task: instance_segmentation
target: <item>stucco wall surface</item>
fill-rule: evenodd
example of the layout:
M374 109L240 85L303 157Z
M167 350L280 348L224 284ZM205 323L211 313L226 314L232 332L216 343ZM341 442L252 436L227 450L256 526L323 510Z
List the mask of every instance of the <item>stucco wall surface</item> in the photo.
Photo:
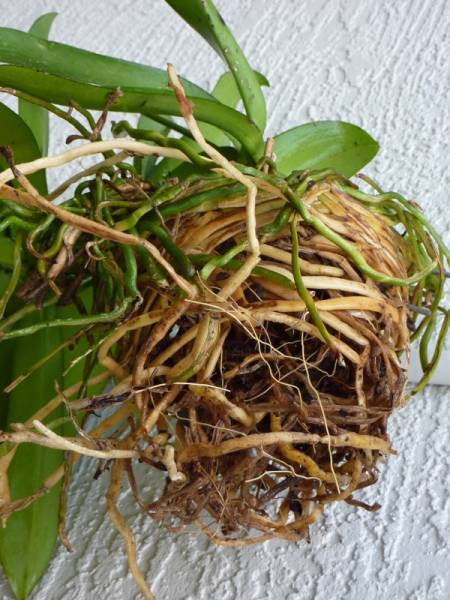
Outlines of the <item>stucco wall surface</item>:
M219 0L217 4L255 67L267 75L273 87L267 90L270 134L311 119L340 119L355 122L368 130L380 143L381 151L367 171L388 188L394 188L420 201L448 243L450 239L449 183L450 125L450 2L446 0ZM432 387L393 417L389 431L398 453L382 468L379 485L359 495L360 499L382 503L379 513L370 514L345 505L331 508L312 530L312 544L292 545L276 541L244 549L217 548L194 531L171 535L142 516L127 491L119 503L136 533L140 564L159 600L445 600L450 598L450 460L449 456L450 388ZM161 66L170 61L186 76L209 88L223 69L220 62L206 45L160 0L39 0L0 0L0 24L25 30L39 14L52 10L60 12L53 29L53 38L95 51ZM121 540L105 516L106 477L94 482L94 464L82 460L73 478L68 513L68 533L75 552L68 554L60 545L48 571L33 595L33 600L132 600L140 598L127 569ZM52 150L62 149L66 130L55 123ZM159 480L148 480L144 492L150 499ZM0 599L12 598L3 579L0 583Z

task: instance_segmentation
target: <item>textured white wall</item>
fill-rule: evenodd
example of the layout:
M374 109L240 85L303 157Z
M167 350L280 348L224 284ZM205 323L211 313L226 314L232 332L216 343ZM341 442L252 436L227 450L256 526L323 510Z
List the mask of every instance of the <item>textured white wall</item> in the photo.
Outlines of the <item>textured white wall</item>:
M450 3L446 0L276 0L220 0L218 4L255 68L265 73L273 85L268 91L269 134L310 119L345 119L364 126L381 144L381 151L368 171L387 186L419 199L449 243L450 239L448 202L450 134ZM443 600L450 597L450 462L448 450L450 421L450 390L431 387L392 419L390 433L398 453L382 470L380 484L358 496L367 501L380 501L384 507L374 515L346 506L331 507L322 521L312 529L312 545L272 542L246 549L217 548L193 531L171 536L141 515L127 492L120 503L136 534L141 565L159 600L357 600ZM56 9L60 14L53 28L53 39L112 55L162 66L170 59L183 74L204 86L212 86L222 67L212 52L161 0L54 0L0 0L0 24L26 29L40 13ZM105 516L105 480L93 481L94 464L82 462L76 472L71 490L68 527L74 553L69 555L60 546L49 569L34 594L32 600L133 600L139 597L127 569L121 541ZM64 132L60 128L52 148L62 147ZM5 583L0 581L0 598L11 598ZM146 484L149 497L158 480Z

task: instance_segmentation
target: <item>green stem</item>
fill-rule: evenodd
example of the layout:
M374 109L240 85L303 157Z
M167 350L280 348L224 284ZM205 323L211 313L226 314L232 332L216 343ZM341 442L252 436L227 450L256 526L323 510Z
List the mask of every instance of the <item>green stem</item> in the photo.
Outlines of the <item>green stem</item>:
M31 231L35 228L35 223L26 221L19 217L12 215L4 219L0 224L0 233L4 231L9 227L16 227L23 230L27 231Z
M201 278L206 282L209 278L212 272L217 268L224 267L238 254L243 251L248 244L248 242L244 241L228 250L225 254L210 259L203 267L200 273Z
M450 310L443 310L444 314L444 318L441 327L438 338L432 358L424 370L424 375L410 393L410 397L422 391L432 378L438 364L444 346L450 323Z
M247 247L248 243L246 240L229 249L224 255L223 255L212 258L202 268L200 275L206 282L215 268L223 268L227 266L233 258ZM264 235L275 234L282 230L287 224L292 210L290 206L284 206L279 212L273 221L259 228L258 235L262 236Z
M129 215L127 218L117 222L114 226L114 228L120 231L126 231L136 226L142 217L149 212L160 205L176 198L183 189L183 184L175 184L177 185L164 186L155 192L148 200L143 202L141 206Z
M154 259L148 251L142 246L140 245L136 247L136 251L138 255L143 263L146 270L151 279L159 285L164 285L167 283L165 273L161 267ZM131 228L130 231L133 235L139 236L140 235L135 228Z
M0 87L0 92L7 93L38 106L42 108L64 120L74 127L82 136L88 139L90 135L90 133L79 121L66 111L60 109L51 103L27 93L26 93L14 88Z
M191 261L187 256L175 243L170 236L164 229L164 228L154 223L148 223L146 229L158 238L162 245L172 258L175 264L180 270L181 274L187 279L191 280L195 275L195 270Z
M125 267L124 273L126 286L130 294L134 297L141 297L137 284L137 279L138 271L136 257L134 253L133 248L127 245L123 244L121 246L124 259Z
M162 206L158 211L159 215L165 219L193 210L203 204L213 207L223 198L232 199L240 196L245 193L245 187L241 184L233 184L235 185L217 188L196 194L179 200L170 204ZM158 215L155 210L155 215L150 215L149 219L139 224L139 230L145 230L150 223L158 221Z
M260 277L271 281L286 288L294 290L296 289L295 283L283 275L264 267L257 266L252 271L251 276ZM197 267L202 267L212 260L216 259L217 256L209 254L192 254L188 256L193 265ZM221 265L222 268L225 268L230 271L238 271L243 265L242 261L232 258L225 264Z
M55 215L48 215L34 228L32 232L28 235L26 243L28 248L30 249L34 247L34 243L37 238L48 229L55 219Z
M53 258L60 250L63 244L63 238L69 227L69 224L63 223L59 228L57 233L53 242L47 250L42 253L42 258Z
M428 347L430 342L431 336L435 330L437 318L437 314L440 302L444 294L445 282L445 276L443 272L442 262L441 267L440 277L437 278L438 283L437 287L434 291L434 295L433 300L429 308L432 314L426 326L420 341L419 350L420 360L423 371L426 372L429 364L428 355ZM440 257L442 259L442 253ZM435 277L433 274L431 277Z
M124 315L134 298L127 297L120 305L110 312L87 316L88 317L70 318L66 319L62 318L40 323L21 329L11 331L6 333L0 334L0 342L9 339L21 337L33 334L43 329L57 327L83 326L101 323L106 323L115 321Z
M297 228L297 218L294 218L290 225L292 245L292 270L297 291L300 297L305 303L307 309L313 321L320 333L323 339L334 353L336 351L335 345L331 336L321 318L314 301L309 291L305 285L301 273L299 255L299 246Z
M375 196L370 195L346 186L343 186L343 190L354 197L363 200L370 200L380 202L384 200L396 200L411 214L415 217L417 221L427 229L438 245L441 251L444 255L450 265L450 250L446 245L442 238L439 234L429 222L423 213L404 197L400 194L392 191L382 193Z
M96 126L96 122L91 112L83 107L79 103L74 100L72 100L70 104L70 108L75 108L86 120L88 122L89 126L92 131L94 130ZM92 134L87 130L86 130L89 137Z
M419 349L419 354L421 366L422 370L425 372L429 363L428 354L428 348L430 341L432 335L435 329L437 320L437 316L434 312L429 318L424 332L420 340Z
M422 270L407 278L398 278L387 275L372 268L366 261L361 253L349 242L336 233L326 225L319 219L311 214L306 206L286 184L282 190L295 209L296 209L306 223L312 227L320 234L340 248L350 257L358 269L373 280L384 284L396 286L410 286L431 273L438 264L435 260Z
M49 301L44 302L40 308L31 303L26 305L5 319L0 323L0 338L1 340L2 333L12 325L26 316L36 311L44 310L44 309L57 303L58 299L58 296L53 296Z
M292 210L290 206L284 206L279 212L276 217L272 222L265 225L260 228L258 232L261 236L269 235L273 235L278 233L284 229L288 223L290 215Z
M197 144L191 140L187 140L176 138L172 138L165 136L160 133L148 130L132 128L127 121L123 120L113 124L112 132L115 136L119 135L124 131L131 137L138 140L142 140L151 141L164 147L175 148L181 151L197 166L201 168L210 169L215 165L208 159L206 159L199 154L199 148Z
M20 278L22 267L22 233L17 232L14 246L13 269L6 289L0 299L0 319L2 319L8 303L16 288Z
M15 202L5 199L1 197L2 192L0 187L0 199L3 206L7 208L12 212L14 212L17 216L22 217L25 219L31 219L35 218L39 214L35 209L30 209Z
M152 118L155 121L167 127L168 129L176 131L184 136L188 138L193 139L192 133L186 128L170 118L164 117L161 115L153 115Z

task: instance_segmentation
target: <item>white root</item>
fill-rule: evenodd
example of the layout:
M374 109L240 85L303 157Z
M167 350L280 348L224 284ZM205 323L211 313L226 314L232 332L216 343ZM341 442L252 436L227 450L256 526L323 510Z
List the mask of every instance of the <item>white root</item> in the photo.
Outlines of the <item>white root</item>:
M171 158L175 158L186 162L190 162L189 158L182 152L176 149L150 145L140 142L124 139L111 140L86 143L59 154L51 156L40 158L33 161L16 165L17 169L24 175L29 175L44 169L59 167L80 158L106 152L113 150L124 150L129 153L143 155L143 156L154 155ZM14 179L15 175L12 169L9 168L0 173L0 188L5 184Z
M174 447L166 444L163 457L161 461L165 466L170 480L174 482L183 482L186 480L186 476L180 471L178 471L175 461L175 452Z
M194 138L215 163L221 166L227 175L243 184L248 189L246 218L247 232L249 247L249 256L237 272L227 280L220 293L220 298L227 298L247 279L258 262L260 254L260 247L257 235L256 214L256 206L257 188L253 181L244 175L231 163L206 141L197 124L192 111L192 105L187 99L184 90L173 66L169 63L168 68L169 83L174 90L184 119Z
M96 173L101 169L112 166L124 160L128 157L128 152L124 151L97 163L94 165L73 175L60 185L52 192L48 195L48 199L52 201L59 196L74 183L84 178Z
M51 430L38 420L34 419L32 423L34 428L43 435L38 435L21 427L18 431L11 433L0 432L0 440L5 442L20 443L32 443L50 448L74 452L81 455L90 456L96 458L108 459L129 458L134 458L139 456L138 451L114 448L103 450L96 449L77 443L70 439L59 435Z

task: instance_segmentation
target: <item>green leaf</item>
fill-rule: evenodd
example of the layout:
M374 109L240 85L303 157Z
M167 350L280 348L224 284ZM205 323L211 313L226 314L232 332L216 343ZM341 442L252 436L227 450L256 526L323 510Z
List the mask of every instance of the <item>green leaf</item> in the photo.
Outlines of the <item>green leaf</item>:
M16 88L42 99L64 105L68 105L71 100L75 100L88 109L103 109L109 92L112 88L89 85L19 67L0 66L0 85ZM193 103L194 116L200 121L212 124L229 133L238 140L254 160L258 160L263 152L263 142L261 134L257 127L242 114L214 100L189 96ZM178 103L172 90L166 89L135 88L121 87L123 95L110 107L109 111L139 113L150 117L160 115L181 115Z
M238 44L211 0L165 0L169 5L195 30L211 45L226 63L234 78L248 116L259 128L263 133L266 122L266 109L264 97L258 80Z
M19 98L18 104L19 110L19 114L31 129L38 144L42 156L46 155L48 150L49 128L49 116L47 111L39 107ZM57 15L56 11L40 16L33 24L30 29L30 33L41 39L47 39L52 23Z
M230 72L226 72L220 76L213 90L212 94L222 103L232 108L236 107L240 99L240 94L236 84L234 78ZM157 165L153 167L150 177L151 181L155 183L169 176L181 176L180 169L181 161L171 158L166 158L159 161ZM231 140L235 146L239 147L239 144L232 137L223 133L224 132L212 125L201 123L201 130L206 139L217 146L228 147ZM261 86L269 86L269 83L265 76L255 71L255 74Z
M157 156L150 156L140 157L136 156L134 159L134 165L144 179L149 180L157 159ZM169 128L159 123L148 117L141 115L138 121L137 128L139 129L150 130L166 135L170 132Z
M9 362L11 349L9 344L0 344L0 429L4 429L6 423L8 406L7 403L7 396L3 392L4 387L8 384L11 379L11 371ZM8 285L10 276L6 273L0 270L0 298L1 298ZM6 238L2 238L0 235L0 264L1 266L2 254L2 241L11 242ZM12 252L14 247L12 246Z
M54 12L50 12L42 15L36 19L30 28L29 33L39 38L47 40L52 24L58 13Z
M24 599L46 568L55 544L59 500L57 488L27 509L12 516L5 529L0 528L0 561L18 599ZM48 400L47 392L53 394L54 375L62 372L57 364L62 358L57 356L44 367L35 373L8 396L1 392L6 385L38 358L46 355L46 347L50 339L59 333L47 330L31 344L23 339L0 343L1 377L0 399L1 403L0 416L3 428L12 422L23 421ZM12 498L20 498L34 491L48 474L60 464L62 456L58 453L28 445L19 448L9 468L9 479ZM21 117L0 103L0 144L12 147L16 163L32 161L40 156L40 150L31 130ZM29 179L42 194L47 192L45 174L41 171ZM0 262L5 262L10 251L7 237L0 236ZM6 162L0 158L0 168L6 168Z
M14 250L14 243L8 238L0 234L0 267L8 268L12 268L13 264Z
M14 29L0 27L0 62L29 68L38 71L85 83L89 83L115 89L119 87L138 87L144 90L167 89L167 71L136 63L101 55L64 44L40 39L29 33L18 31ZM210 95L200 87L186 80L182 79L186 94L211 99Z
M46 569L55 548L58 520L59 494L59 486L55 486L51 492L40 498L27 508L10 516L6 528L0 528L0 559L5 573L18 600L26 598ZM6 424L25 421L55 395L55 380L60 377L64 365L63 354L59 353L38 370L33 373L9 394ZM40 487L47 476L60 466L63 456L61 452L27 444L19 446L8 471L11 496L13 500L28 496ZM13 344L6 342L0 343L0 351L9 351L9 361L11 379L19 376L61 342L61 332L57 329L44 329L33 336L32 344L28 338L12 340ZM52 317L48 310L38 311L23 321L23 325L29 325ZM50 417L55 418L64 414L64 408L59 408Z
M212 92L212 94L218 101L231 107L235 108L241 98L240 93L233 75L232 73L228 71L222 74L219 78ZM270 83L264 75L257 71L253 71L258 82L261 87L270 87Z
M34 160L40 156L39 148L31 130L21 117L3 104L0 102L0 146L9 146L13 149L15 161L17 164ZM32 184L43 194L47 193L47 186L44 172L41 171L28 177ZM0 156L0 169L2 170L8 167L4 158Z
M232 108L236 108L241 98L240 93L235 80L233 74L229 72L225 72L219 78L213 90L212 95L220 102ZM229 142L229 138L221 131L212 125L202 124L202 133L209 141L219 146L226 146ZM255 75L258 81L261 86L268 86L270 85L266 77L255 70Z
M11 516L5 529L0 529L0 560L18 600L26 598L45 571L54 552L57 537L60 483L50 493L37 500L29 507ZM6 413L0 409L0 420L3 412L3 428L14 422L23 422L55 396L55 381L65 389L80 380L83 376L84 360L80 361L66 376L62 374L74 359L84 354L89 348L89 341L84 337L75 347L66 347L29 376L9 394ZM1 388L25 372L37 361L48 355L65 340L77 332L78 327L46 328L28 337L0 342L0 359L8 356L8 368L1 369L0 382ZM63 463L63 452L26 444L19 447L8 471L11 496L13 500L26 497L40 487L47 476ZM79 315L74 306L58 308L52 307L41 311L37 311L21 322L21 327L56 318L68 318ZM66 415L65 407L60 406L45 421L49 422ZM92 290L88 289L81 294L89 311L92 303ZM73 435L73 427L69 422L58 431L62 434ZM100 384L90 389L89 393L99 393L104 386ZM102 368L97 366L91 374L98 374ZM5 401L5 395L0 393L0 400Z
M371 136L358 126L349 123L337 121L318 121L320 122L309 123L290 129L274 137L274 151L280 173L287 175L296 170L309 168L313 169L332 168L347 177L352 176L373 159L372 158L378 153L379 145Z

